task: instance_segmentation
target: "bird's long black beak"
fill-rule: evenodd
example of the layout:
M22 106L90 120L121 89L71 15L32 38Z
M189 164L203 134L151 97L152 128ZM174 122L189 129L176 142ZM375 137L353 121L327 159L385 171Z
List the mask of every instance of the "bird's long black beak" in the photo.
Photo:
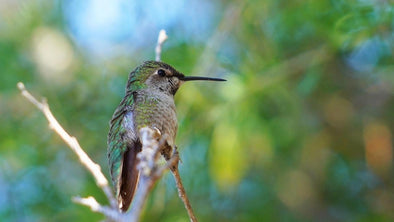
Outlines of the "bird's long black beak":
M198 80L207 81L227 81L227 80L219 78L204 77L194 76L180 76L179 79L183 81L194 81Z

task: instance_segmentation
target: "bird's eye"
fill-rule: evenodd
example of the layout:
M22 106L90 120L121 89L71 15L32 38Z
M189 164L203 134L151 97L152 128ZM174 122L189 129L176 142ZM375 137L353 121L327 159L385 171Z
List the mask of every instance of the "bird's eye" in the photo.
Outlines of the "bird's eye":
M161 75L163 78L166 74L164 70L163 69L159 69L157 72L160 77Z

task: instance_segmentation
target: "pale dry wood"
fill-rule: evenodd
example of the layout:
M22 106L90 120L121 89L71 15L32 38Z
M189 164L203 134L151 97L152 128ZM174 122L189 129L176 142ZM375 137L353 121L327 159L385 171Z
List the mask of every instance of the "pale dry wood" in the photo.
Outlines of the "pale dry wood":
M135 201L133 207L129 213L125 214L121 213L116 205L116 201L108 185L108 181L103 174L99 165L93 162L80 146L76 138L69 135L59 123L53 115L48 105L44 99L41 103L27 91L23 83L19 82L17 85L23 96L40 110L48 120L50 128L56 132L65 142L72 151L78 156L81 163L83 165L91 172L95 179L97 186L101 188L111 203L111 207L101 206L94 197L80 198L82 197L74 197L72 200L76 203L87 206L94 212L98 212L115 221L125 222L130 221L134 222L138 221L149 193L155 183L163 174L165 170L169 168L169 164L174 164L174 161L170 161L167 165L160 167L158 161L160 154L159 144L158 140L160 136L160 132L156 129L145 128L141 129L141 134L142 150L138 157L140 160L139 169L142 173L140 183L136 193ZM178 157L175 161L179 161Z
M165 140L165 136L162 137L160 131L157 129L152 129L148 127L145 127L140 130L140 140L142 144L142 150L137 156L140 162L137 167L140 172L140 177L139 182L132 205L131 210L126 214L124 218L124 222L129 221L139 221L140 216L143 210L144 206L149 194L153 188L154 184L161 178L165 171L169 169L173 166L178 164L179 157L176 153L164 166L160 166L160 153L162 145Z
M168 37L164 29L163 29L161 30L160 30L157 43L155 50L155 55L156 53L155 60L157 61L161 61L161 55L162 47L163 43L167 40Z
M162 176L157 174L158 165L160 152L159 144L158 140L161 135L160 131L157 129L152 130L151 128L145 127L140 130L140 139L142 146L142 151L136 156L140 161L137 168L140 172L140 176L138 186L133 201L131 210L126 214L126 218L130 221L139 221L140 216L142 212L149 193L153 187L154 183Z
M74 153L78 156L81 164L85 166L95 179L97 186L102 189L110 203L110 207L103 206L97 202L95 198L90 196L86 198L74 197L72 200L76 203L89 207L92 211L101 213L113 221L126 222L138 222L148 196L154 185L162 176L166 170L171 168L177 185L179 197L181 198L189 215L190 221L195 222L197 221L192 209L181 180L178 169L179 157L177 151L173 156L164 166L160 166L159 162L161 142L165 140L165 136L161 136L160 132L156 129L152 129L147 127L143 128L140 133L142 145L142 150L138 157L140 161L138 167L141 173L141 177L139 183L134 199L131 210L126 213L121 213L117 206L117 202L108 184L108 181L102 172L100 166L94 162L90 158L81 147L75 137L69 135L59 123L52 113L45 99L40 102L27 91L23 83L19 82L17 86L24 97L41 111L49 122L49 127L57 133ZM156 57L156 61L160 61L162 46L168 37L165 32L165 30L161 30L158 39L155 51Z
M89 207L93 212L96 212L101 213L107 217L114 221L122 221L122 213L117 209L115 209L111 207L103 206L98 203L94 197L90 196L86 198L76 197L74 197L72 198L73 202Z
M17 86L21 92L21 93L26 99L37 107L44 115L48 121L50 129L56 132L74 153L78 156L79 160L84 167L92 174L95 180L98 187L101 188L113 208L116 207L116 201L113 194L111 189L109 186L108 181L102 172L100 166L91 160L91 159L81 147L79 143L75 137L69 135L59 123L52 113L45 99L40 102L33 96L27 91L23 83L19 82Z

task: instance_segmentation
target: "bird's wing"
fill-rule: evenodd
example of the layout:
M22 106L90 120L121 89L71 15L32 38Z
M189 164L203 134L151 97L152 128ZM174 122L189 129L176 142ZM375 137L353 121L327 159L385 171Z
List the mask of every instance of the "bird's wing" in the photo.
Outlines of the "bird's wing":
M110 124L110 129L108 137L108 156L110 172L116 191L119 207L123 211L127 211L132 200L136 186L138 181L139 173L136 168L137 162L136 156L141 150L141 145L138 139L137 134L134 130L133 121L133 103L134 99L132 94L123 99L113 115Z

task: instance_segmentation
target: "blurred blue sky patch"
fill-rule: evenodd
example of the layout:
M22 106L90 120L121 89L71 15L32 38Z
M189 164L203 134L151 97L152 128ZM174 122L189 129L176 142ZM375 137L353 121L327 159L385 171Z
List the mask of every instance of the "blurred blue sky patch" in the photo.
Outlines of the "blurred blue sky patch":
M180 0L156 0L138 1L116 0L111 1L99 0L92 0L82 1L72 0L65 2L64 13L66 19L69 32L79 46L95 54L110 56L120 51L127 51L134 50L149 45L156 41L157 35L160 29L166 29L174 40L178 40L191 42L201 42L209 36L213 29L214 10L215 6L211 1L200 1L194 0L190 1Z
M388 54L389 52L384 50L388 48L378 37L374 37L364 42L358 47L354 49L354 50L347 59L347 63L355 70L361 72L371 72L375 67L378 63L380 58Z

